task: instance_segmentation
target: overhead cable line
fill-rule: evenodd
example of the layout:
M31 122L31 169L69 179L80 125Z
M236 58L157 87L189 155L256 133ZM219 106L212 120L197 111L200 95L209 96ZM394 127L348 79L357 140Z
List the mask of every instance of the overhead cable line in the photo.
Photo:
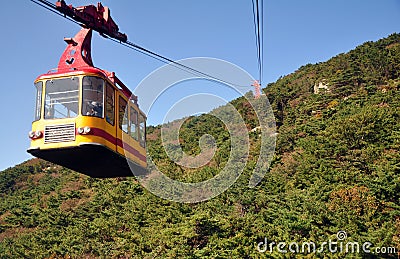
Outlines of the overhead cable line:
M156 53L132 42L126 41L117 40L107 35L100 33L100 35L110 40L118 43L124 46L141 53L146 55L166 64L168 64L187 72L197 76L201 76L207 79L212 79L218 82L229 85L242 88L247 88L250 86L241 85L233 83L227 81L211 75L198 70L186 65L180 63L164 56ZM29 0L32 2L58 15L83 27L88 27L87 25L77 21L67 16L59 11L54 4L46 0Z
M258 0L252 0L253 21L254 26L254 30L256 46L257 54L259 78L259 81L261 84L262 80L262 69L263 71L262 58L262 31L260 23L260 19L262 25L262 14L260 15L259 7L260 5ZM263 9L263 0L261 0L261 9Z
M261 1L261 16L260 14L261 22L260 32L261 34L261 46L260 50L261 58L260 56L261 62L261 76L263 76L264 66L263 68L264 54L264 7L263 0L259 0ZM260 79L261 81L261 78Z
M208 79L212 79L218 82L238 87L243 88L243 87L248 88L249 86L238 85L216 77L183 64L166 57L156 53L138 45L128 41L127 42L123 42L113 39L109 37L105 37L122 45L131 49L139 52L153 58L166 64L171 65L177 68L196 76L200 76L204 77Z

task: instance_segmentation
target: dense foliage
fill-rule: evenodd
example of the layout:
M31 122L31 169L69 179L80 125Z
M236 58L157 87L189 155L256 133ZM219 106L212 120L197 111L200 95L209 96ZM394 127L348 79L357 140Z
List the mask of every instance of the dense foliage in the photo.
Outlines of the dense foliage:
M269 85L264 90L274 110L279 132L274 160L264 180L255 188L249 188L247 183L260 146L258 133L250 133L251 151L245 172L229 190L209 201L195 204L174 203L159 198L148 192L133 178L93 179L37 159L31 160L0 173L0 258L64 257L103 258L115 257L142 258L233 258L296 257L293 253L281 254L276 248L271 252L259 253L256 245L267 238L269 242L314 242L318 244L336 239L339 231L347 232L347 241L372 243L374 247L394 247L400 250L400 34L395 34L376 42L368 42L345 54L341 54L326 62L307 65ZM155 163L172 178L193 182L209 179L223 167L229 156L229 135L220 120L208 115L186 118L180 132L180 144L186 153L196 155L200 153L199 140L204 133L212 135L218 148L211 162L198 170L182 168L170 161L161 144L159 127L148 127L148 151ZM254 113L243 97L231 102L243 116L249 130L257 126ZM305 257L382 257L382 255L357 253L330 253L326 251L318 254L300 254ZM397 254L391 253L383 256L397 258Z

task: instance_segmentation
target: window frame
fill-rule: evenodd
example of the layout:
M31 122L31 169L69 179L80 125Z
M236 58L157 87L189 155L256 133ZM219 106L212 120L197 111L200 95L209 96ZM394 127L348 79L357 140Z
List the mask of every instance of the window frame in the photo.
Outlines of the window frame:
M76 118L80 113L80 98L79 94L80 90L80 80L79 76L69 76L71 77L53 78L49 79L44 82L44 112L43 117L45 120L64 119ZM52 83L55 81L60 81L65 80L77 81L77 88L72 90L70 89L63 92L56 92L48 93L50 88L48 84ZM72 102L77 104L75 108L76 108L76 112L72 109L67 109L69 108L61 103L62 102L53 101L59 99L68 99L75 98L77 99ZM67 93L70 92L77 92L76 96L69 97L49 98L52 94L56 95L57 94ZM62 105L67 111L67 115L60 112L60 110L54 108L57 105ZM53 106L53 108L50 108L50 114L48 118L47 112L48 108L47 101L49 101L49 107ZM65 117L56 117L55 114L57 112L61 114ZM69 115L71 111L76 114L72 116ZM69 102L64 102L67 103Z
M130 106L130 110L129 127L129 133L132 138L136 141L139 141L139 133L138 114L139 114L137 110L132 106ZM135 132L132 131L132 124L136 125L135 126ZM133 121L133 119L134 118L137 120ZM132 134L132 133L136 133L137 134Z
M138 117L139 135L139 140L140 146L144 147L145 149L146 145L146 117L140 112L139 111ZM143 122L143 128L142 130L141 122ZM143 138L142 136L143 134Z
M44 86L43 81L39 81L35 83L34 84L36 89L35 106L34 121L37 121L41 119L42 118L43 96L43 91ZM39 92L39 87L40 87L40 91ZM40 86L39 85L40 83Z
M105 92L105 95L104 100L105 98L104 105L104 113L106 121L113 126L115 125L116 118L115 114L116 102L115 104L116 98L115 99L116 92L113 86L107 82L105 88L106 88ZM108 90L111 89L112 97L112 116L113 114L112 122L109 120L107 115L109 102L108 101Z
M122 132L128 134L129 130L129 115L128 117L129 111L127 114L126 109L127 105L128 107L128 103L120 94L119 96L119 107L118 111L119 111L118 121L118 125ZM126 129L125 131L123 127L125 124L123 124L124 120L124 119L126 119ZM125 103L125 107L124 107L123 111L122 111L122 107L121 104L124 103ZM123 112L122 116L121 115L122 112Z
M102 119L105 118L105 88L106 82L103 77L88 75L86 75L82 77L81 86L82 96L81 105L81 114L84 116L92 117L94 118L98 118ZM103 83L102 84L102 88L101 95L102 93L101 100L101 111L100 116L93 115L87 114L87 110L86 112L84 111L86 103L85 105L85 90L89 90L88 89L84 89L84 80L88 78L95 78L96 80L100 79ZM97 91L96 88L94 91L98 92Z

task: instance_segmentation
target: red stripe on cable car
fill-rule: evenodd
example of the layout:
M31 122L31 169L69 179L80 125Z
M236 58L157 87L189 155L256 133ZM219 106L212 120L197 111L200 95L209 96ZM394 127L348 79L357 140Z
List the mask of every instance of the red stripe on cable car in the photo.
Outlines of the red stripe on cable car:
M143 155L137 150L125 142L124 142L120 139L117 138L116 141L117 141L117 145L121 147L125 150L139 158L141 160L146 162L146 157Z
M104 130L99 128L91 128L91 134L95 136L101 137L105 139L115 145L115 144L119 146L125 150L126 151L132 154L137 157L142 161L146 162L146 156L142 155L138 150L128 144L129 143L124 142L120 139L115 137Z
M92 135L101 137L105 139L115 145L116 143L116 138L112 135L102 129L98 128L92 128L91 126L91 133Z

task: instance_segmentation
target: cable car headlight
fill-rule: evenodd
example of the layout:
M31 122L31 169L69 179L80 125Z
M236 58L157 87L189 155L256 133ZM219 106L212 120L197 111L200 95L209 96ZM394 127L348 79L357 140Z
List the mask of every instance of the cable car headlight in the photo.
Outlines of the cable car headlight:
M35 132L34 131L30 131L28 134L29 138L33 139L35 136Z
M86 127L79 127L77 131L79 134L85 135L90 133L91 132L91 128L88 126L84 126Z
M37 130L38 131L30 131L28 134L29 138L32 139L37 139L42 137L43 135L41 131Z
M84 134L86 134L90 133L91 129L89 126L85 126L87 127L84 127Z
M39 138L42 137L42 132L38 130L35 132L35 138Z
M80 127L79 127L77 131L79 134L83 134L84 133L84 129Z

